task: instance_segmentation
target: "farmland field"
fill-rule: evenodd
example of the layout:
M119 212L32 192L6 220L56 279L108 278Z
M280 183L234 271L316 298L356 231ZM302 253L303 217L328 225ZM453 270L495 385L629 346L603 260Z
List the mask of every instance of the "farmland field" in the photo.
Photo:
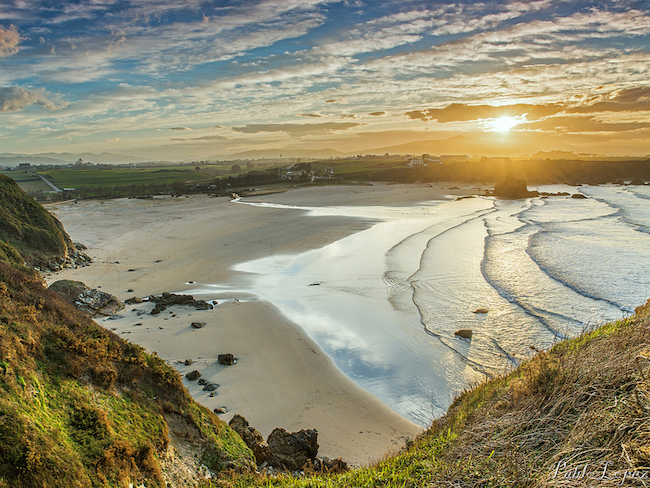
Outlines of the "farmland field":
M126 169L122 168L112 169L58 169L38 172L61 188L84 188L160 184L169 184L175 181L193 181L204 180L211 177L194 170L194 168L178 167L174 168L166 168Z
M40 176L24 171L2 171L2 173L11 178L20 186L20 188L27 192L39 192L51 190L51 187L41 180Z

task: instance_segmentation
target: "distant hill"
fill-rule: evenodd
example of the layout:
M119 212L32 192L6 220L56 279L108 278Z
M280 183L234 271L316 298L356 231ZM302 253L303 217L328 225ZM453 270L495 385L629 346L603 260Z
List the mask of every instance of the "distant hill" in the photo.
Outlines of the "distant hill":
M529 141L530 135L523 133L511 133L507 135L487 131L483 137L476 137L458 136L446 139L436 139L416 141L402 144L358 151L362 154L411 154L415 155L426 154L438 155L445 154L465 154L470 156L475 155L516 157L529 153L531 147L536 147L537 143ZM565 144L554 143L556 149L571 152L579 152L578 148Z
M253 150L231 154L229 157L233 159L250 159L273 158L300 158L321 158L340 157L348 154L331 149L310 149L286 148ZM212 159L219 159L218 156Z
M70 153L51 153L41 153L32 155L26 154L0 153L0 166L14 166L23 163L28 163L36 165L43 164L72 164L81 159L85 162L90 162L104 164L125 164L135 162L143 162L148 161L142 158L126 155L108 153L104 152L99 154L87 153L74 154Z

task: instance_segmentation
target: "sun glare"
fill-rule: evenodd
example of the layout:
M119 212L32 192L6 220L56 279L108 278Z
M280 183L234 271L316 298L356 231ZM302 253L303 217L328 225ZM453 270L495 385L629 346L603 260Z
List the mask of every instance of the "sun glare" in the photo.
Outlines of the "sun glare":
M491 122L492 129L501 132L508 132L512 128L517 125L520 121L515 117L507 116L503 116Z

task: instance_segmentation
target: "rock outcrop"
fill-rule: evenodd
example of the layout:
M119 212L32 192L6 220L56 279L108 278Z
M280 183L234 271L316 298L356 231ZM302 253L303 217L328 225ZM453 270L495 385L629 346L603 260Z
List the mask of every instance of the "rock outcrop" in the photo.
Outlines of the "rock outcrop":
M505 179L498 181L495 185L494 191L492 193L493 196L510 199L519 199L533 197L540 195L537 191L528 191L526 181L522 179L510 178L505 178Z
M297 432L290 433L281 428L277 428L272 431L267 440L268 445L273 457L272 464L277 467L281 467L288 470L293 471L301 470L308 461L315 462L318 453L317 430L313 429L306 430L304 429Z
M155 307L151 312L152 316L164 311L167 307L176 305L183 306L191 306L198 310L204 310L213 309L212 305L203 300L195 300L192 295L178 295L165 292L159 297L153 295L149 297L149 301L155 303Z
M228 425L241 436L245 444L250 448L254 455L258 466L270 466L278 470L298 471L308 468L323 472L336 472L348 470L347 465L342 459L330 460L326 458L321 459L317 457L319 446L317 440L318 433L316 429L301 430L297 432L288 432L284 429L280 428L273 429L266 442L260 433L248 424L248 420L236 413Z
M249 425L248 421L242 416L236 413L228 424L234 431L238 433L244 442L253 453L258 466L266 462L271 464L272 458L268 443L267 443L259 432Z
M110 316L125 307L115 296L105 292L87 287L83 282L68 280L60 280L51 284L48 288L56 292L69 302L79 309L93 316Z

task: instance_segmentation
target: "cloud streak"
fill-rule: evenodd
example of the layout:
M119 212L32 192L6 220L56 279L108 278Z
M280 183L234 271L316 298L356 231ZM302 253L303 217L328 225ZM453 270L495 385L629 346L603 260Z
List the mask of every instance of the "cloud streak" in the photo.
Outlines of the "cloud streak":
M269 132L283 132L295 136L299 136L315 134L324 134L347 130L362 125L358 123L345 123L329 122L331 123L307 124L249 124L245 126L232 128L233 131L247 134Z

